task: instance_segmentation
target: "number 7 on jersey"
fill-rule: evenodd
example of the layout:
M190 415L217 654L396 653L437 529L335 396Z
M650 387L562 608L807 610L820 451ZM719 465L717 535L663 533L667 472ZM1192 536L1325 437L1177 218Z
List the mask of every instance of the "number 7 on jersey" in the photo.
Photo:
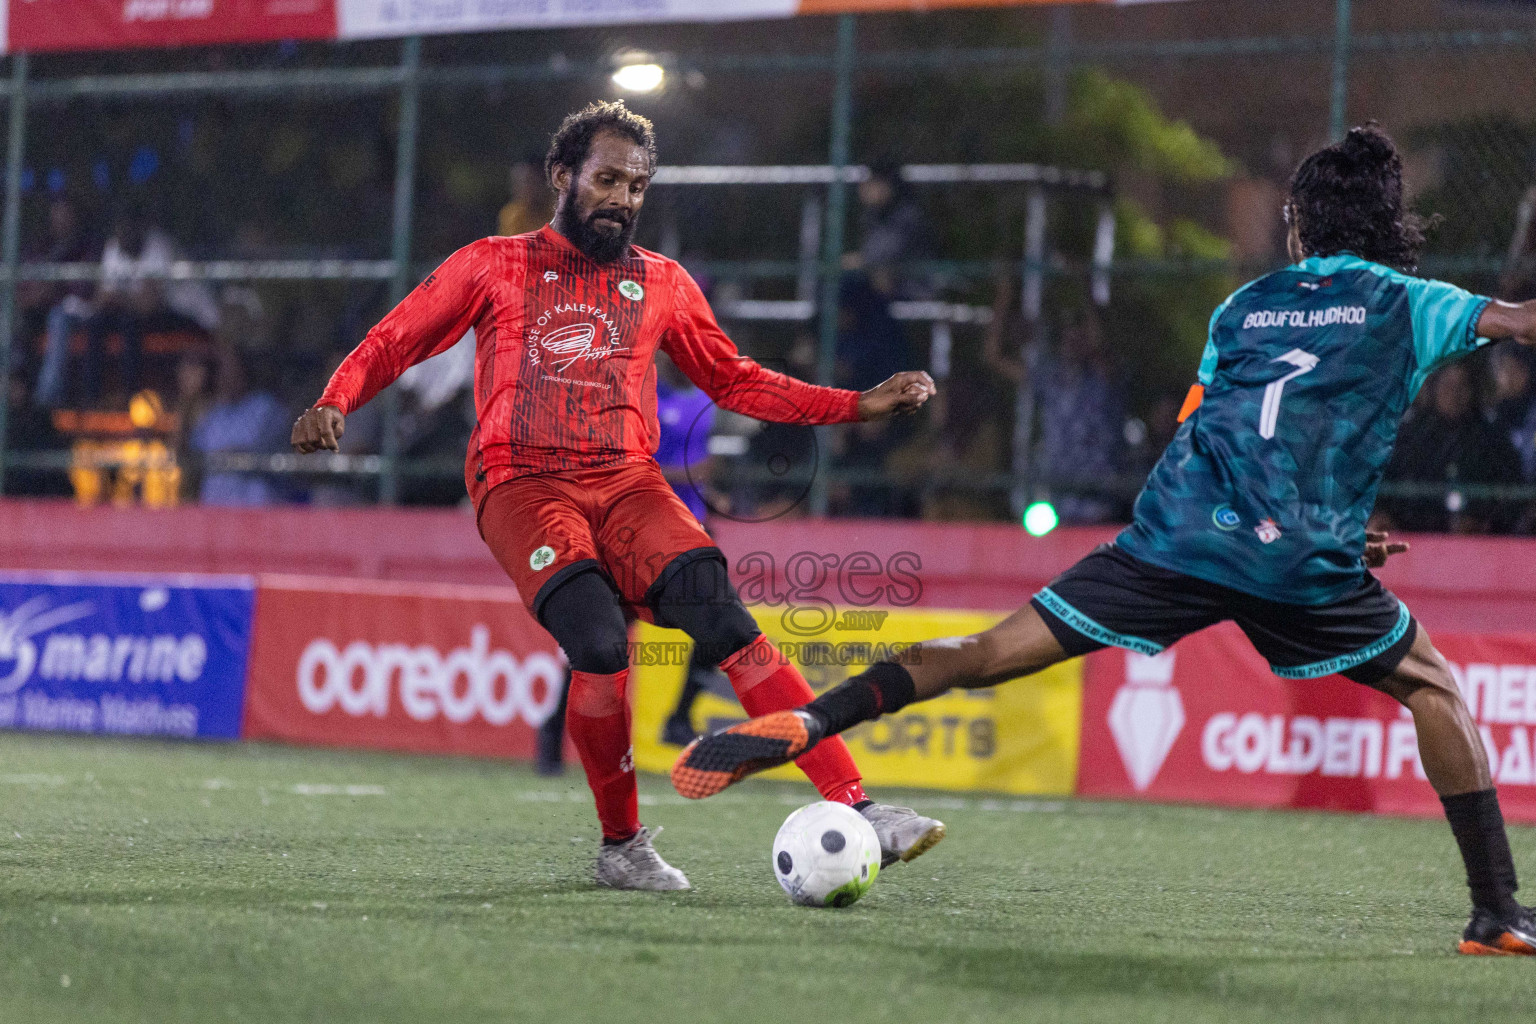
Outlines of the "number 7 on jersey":
M1319 362L1319 357L1298 349L1293 349L1272 361L1290 364L1298 368L1267 385L1263 398L1259 430L1261 438L1270 439L1274 436L1284 387L1287 382L1316 368Z

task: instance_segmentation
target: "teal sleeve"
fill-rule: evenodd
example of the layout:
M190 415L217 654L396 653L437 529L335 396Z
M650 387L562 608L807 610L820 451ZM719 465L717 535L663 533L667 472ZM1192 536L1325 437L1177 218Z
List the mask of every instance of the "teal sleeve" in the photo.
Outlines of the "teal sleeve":
M1213 336L1208 338L1202 356L1198 372L1198 379L1201 385L1208 386L1213 382L1218 359L1218 353Z
M1489 339L1477 337L1475 327L1482 313L1491 300L1444 282L1403 276L1399 279L1408 292L1413 331L1413 341L1417 367L1411 382L1411 391L1415 395L1429 375L1440 366L1464 355L1487 343Z
M1217 323L1231 304L1237 293L1235 293L1221 303L1211 315L1208 330L1208 336L1198 371L1198 381L1203 386L1209 386L1213 381L1218 362L1219 355L1215 342L1215 334Z

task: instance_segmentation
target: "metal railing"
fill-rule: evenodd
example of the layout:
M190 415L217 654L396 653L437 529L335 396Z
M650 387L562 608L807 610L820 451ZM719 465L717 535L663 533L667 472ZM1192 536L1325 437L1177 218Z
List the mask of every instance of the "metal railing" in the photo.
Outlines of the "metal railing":
M803 184L826 190L814 293L772 305L758 299L722 304L723 315L819 322L818 381L831 381L848 189L868 172L850 159L854 75L862 71L965 75L1030 67L1061 68L1084 63L1119 64L1291 55L1331 58L1328 132L1338 138L1345 124L1352 61L1361 55L1536 49L1536 28L1524 26L1443 31L1355 32L1352 0L1334 0L1334 31L1303 36L1283 35L1174 40L1081 41L1062 31L1060 18L1042 45L858 52L856 16L840 15L831 49L818 53L697 54L676 57L676 69L726 75L831 74L828 160L824 166L743 169L724 167L662 168L657 184ZM79 101L136 102L158 97L222 96L233 99L394 93L399 103L390 257L382 260L335 259L177 262L167 275L174 280L247 281L387 281L392 299L398 299L425 270L410 261L422 89L478 89L493 85L597 78L610 71L606 63L574 61L429 66L423 63L420 37L401 40L399 61L392 66L213 71L82 76L35 80L27 53L10 55L9 77L0 80L9 111L0 224L0 381L7 379L14 340L16 285L23 281L89 281L100 274L96 264L24 264L19 257L21 179L31 108ZM1018 165L920 165L906 169L913 183L1006 182L1104 190L1109 184L1103 173ZM399 455L395 388L385 392L386 422L382 455L270 463L267 473L307 473L322 462L331 472L378 477L383 500L394 500L400 477L425 470ZM1230 261L1112 259L1095 268L1107 278L1156 275L1230 273L1245 269ZM696 265L701 271L739 278L797 278L806 271L803 260L707 260ZM6 443L9 389L0 386L0 490L7 465L35 468L60 454L10 452ZM911 264L916 271L978 277L995 273L996 261L930 260ZM989 311L961 304L921 310L896 310L899 317L981 323ZM1469 256L1425 263L1426 272L1497 272L1502 262L1492 257ZM1019 276L1076 273L1026 257L1007 264ZM989 479L975 483L986 488L1002 482Z

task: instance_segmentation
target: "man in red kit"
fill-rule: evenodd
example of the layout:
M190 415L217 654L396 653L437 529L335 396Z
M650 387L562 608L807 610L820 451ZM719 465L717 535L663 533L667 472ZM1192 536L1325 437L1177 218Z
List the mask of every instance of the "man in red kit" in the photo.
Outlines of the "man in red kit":
M564 649L572 669L566 722L594 795L604 840L595 866L598 883L623 889L688 889L687 877L660 858L639 818L630 734L628 622L636 616L684 631L725 671L749 716L790 709L814 696L798 670L763 636L728 580L725 558L668 484L652 456L658 441L654 355L658 347L721 407L766 421L810 424L875 420L919 409L936 391L927 373L904 371L864 393L810 385L769 370L739 353L718 325L698 286L677 263L630 243L657 159L653 125L618 102L594 104L566 118L552 140L545 167L558 198L553 224L530 234L482 239L456 252L383 319L339 367L319 401L296 422L291 439L297 451L337 450L345 418L410 367L452 346L470 327L476 331L476 427L467 453L466 480L482 536L534 615ZM859 771L842 740L823 743L797 763L825 798L854 806L875 826L886 862L913 859L944 837L944 825L907 809L872 803L862 789Z

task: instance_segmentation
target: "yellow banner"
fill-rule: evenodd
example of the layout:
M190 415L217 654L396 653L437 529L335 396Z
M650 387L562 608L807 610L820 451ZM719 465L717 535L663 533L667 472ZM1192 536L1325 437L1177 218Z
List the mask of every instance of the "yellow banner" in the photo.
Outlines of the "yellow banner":
M844 734L868 784L1068 796L1073 790L1077 768L1082 682L1080 658L993 689L954 692L858 727ZM833 626L808 637L787 628L783 611L759 606L752 610L763 632L795 662L818 693L843 681L848 675L916 641L978 632L1001 619L998 614L948 610L846 609ZM668 771L680 748L660 743L661 728L676 703L686 671L687 638L683 634L640 623L631 675L634 697L634 761L641 770ZM706 691L693 707L694 726L711 731L744 718L739 705ZM801 779L799 771L788 765L767 774L774 778Z

